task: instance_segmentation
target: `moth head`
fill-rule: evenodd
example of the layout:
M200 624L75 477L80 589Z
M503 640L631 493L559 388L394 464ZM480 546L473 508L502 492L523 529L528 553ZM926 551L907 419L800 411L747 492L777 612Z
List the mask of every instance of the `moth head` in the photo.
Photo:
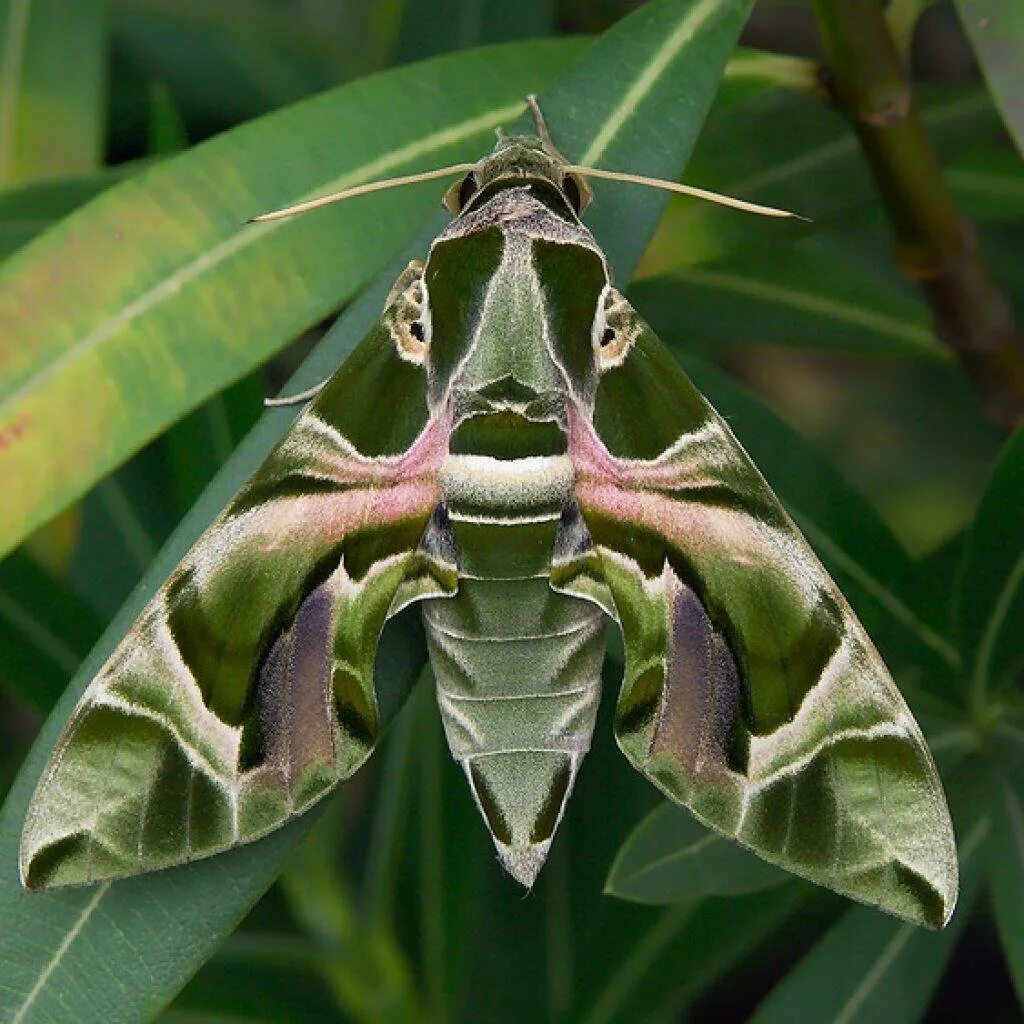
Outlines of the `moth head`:
M569 165L557 151L550 148L541 139L524 136L506 136L501 134L493 152L479 162L449 188L444 198L444 205L454 215L461 214L479 194L495 185L537 182L553 187L577 216L584 211L593 197L584 177L568 169Z
M497 141L493 152L478 162L469 172L449 189L444 198L445 207L455 215L460 214L478 193L496 183L513 184L524 181L542 182L554 188L577 215L582 214L592 200L592 193L584 176L573 169L568 160L553 143L535 96L531 95L525 99L536 124L536 136L506 136L501 128L496 129Z

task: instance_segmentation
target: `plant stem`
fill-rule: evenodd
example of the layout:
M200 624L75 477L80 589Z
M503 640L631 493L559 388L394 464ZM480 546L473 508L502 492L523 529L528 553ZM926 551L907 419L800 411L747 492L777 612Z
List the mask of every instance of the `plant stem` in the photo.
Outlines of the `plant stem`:
M906 71L878 0L814 0L814 7L830 71L834 100L856 130L893 228L898 262L905 275L919 286L932 310L937 337L955 350L973 382L988 417L1008 430L1024 419L1024 338L1006 298L989 276L980 257L974 231L957 210L917 107Z

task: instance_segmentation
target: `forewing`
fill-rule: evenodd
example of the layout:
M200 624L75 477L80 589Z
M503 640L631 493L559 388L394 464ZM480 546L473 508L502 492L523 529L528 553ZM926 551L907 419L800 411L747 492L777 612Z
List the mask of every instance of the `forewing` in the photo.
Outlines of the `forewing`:
M793 872L918 923L940 927L953 910L957 891L956 851L942 787L920 731L874 647L842 595L730 431L635 313L620 301L608 317L616 335L605 361L593 419L578 414L571 430L578 499L612 593L626 648L625 676L616 714L616 735L627 757L667 795L690 808L701 820Z
M372 676L378 638L390 610L400 606L408 589L414 598L440 588L420 541L439 496L436 473L446 442L444 425L426 418L421 369L398 357L386 317L367 337L219 519L210 527L149 605L85 693L51 757L28 812L21 847L22 878L28 888L88 883L182 863L254 839L300 813L365 761L381 731Z

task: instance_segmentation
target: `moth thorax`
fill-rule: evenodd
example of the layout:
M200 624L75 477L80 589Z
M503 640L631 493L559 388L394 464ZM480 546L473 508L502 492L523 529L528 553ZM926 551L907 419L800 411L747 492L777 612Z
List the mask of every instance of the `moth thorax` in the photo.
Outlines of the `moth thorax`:
M447 458L441 470L441 487L452 520L503 523L557 522L571 494L574 478L573 466L568 456L529 456L507 460L477 454L453 454Z

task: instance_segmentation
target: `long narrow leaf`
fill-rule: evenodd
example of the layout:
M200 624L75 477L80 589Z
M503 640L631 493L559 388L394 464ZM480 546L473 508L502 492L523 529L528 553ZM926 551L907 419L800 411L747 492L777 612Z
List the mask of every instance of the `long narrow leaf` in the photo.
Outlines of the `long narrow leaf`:
M669 274L637 281L630 289L631 299L659 333L701 345L772 344L847 353L945 359L947 351L936 342L923 305L908 291L872 266L873 255L838 233L812 246L782 246L749 254L732 254L710 266L678 267ZM763 231L770 232L771 225L761 225Z
M103 150L106 41L103 1L95 0L0 0L0 186L94 171L99 166Z
M17 697L35 711L50 711L73 674L101 632L101 622L73 591L38 565L24 552L16 552L0 564L0 690Z
M756 90L744 103L714 110L686 173L687 182L739 197L793 210L813 219L811 225L766 224L713 205L681 197L674 197L643 264L646 275L671 272L676 267L710 262L735 251L777 247L805 233L824 230L834 217L878 202L856 137L842 117L818 100L787 90ZM954 155L990 136L999 121L983 91L958 89L922 90L922 113L930 134L942 156Z
M664 802L641 822L622 846L610 871L605 892L620 898L651 904L668 904L710 896L740 895L779 884L792 877L728 839L704 827L688 811Z
M519 39L540 38L554 29L555 13L553 0L522 0L512 5L505 0L408 0L399 34L398 60L402 62L478 45L485 40L494 42Z
M895 1024L912 1024L922 1017L969 916L980 872L981 849L992 823L982 817L964 840L960 851L965 885L954 919L942 933L933 934L865 907L849 910L770 995L752 1018L752 1024L780 1024L796 1020L812 1020L819 1024L851 1024L883 1020Z
M1016 0L956 0L956 6L962 23L973 48L989 89L1020 152L1024 156L1024 67L1021 62L1021 54L1024 49L1024 7Z
M386 73L329 92L224 134L109 190L10 259L0 273L0 470L9 496L0 507L0 554L189 410L256 366L305 328L326 316L382 267L437 201L437 187L421 187L354 201L302 218L259 225L246 225L247 218L313 192L474 156L489 146L492 127L517 115L523 94L546 81L580 46L573 41L547 41L472 52Z
M144 164L135 162L109 168L86 175L30 183L0 191L0 260L6 257L88 201L142 168Z
M1020 670L1020 624L1024 609L1024 429L1020 429L1006 444L993 471L968 534L956 595L955 611L963 648L969 657L972 688L977 696L994 687L1006 687L1014 670Z
M1020 1003L1024 1007L1024 804L1019 786L1004 780L1002 784L1002 813L992 838L990 864L991 893L994 913L1003 950Z

